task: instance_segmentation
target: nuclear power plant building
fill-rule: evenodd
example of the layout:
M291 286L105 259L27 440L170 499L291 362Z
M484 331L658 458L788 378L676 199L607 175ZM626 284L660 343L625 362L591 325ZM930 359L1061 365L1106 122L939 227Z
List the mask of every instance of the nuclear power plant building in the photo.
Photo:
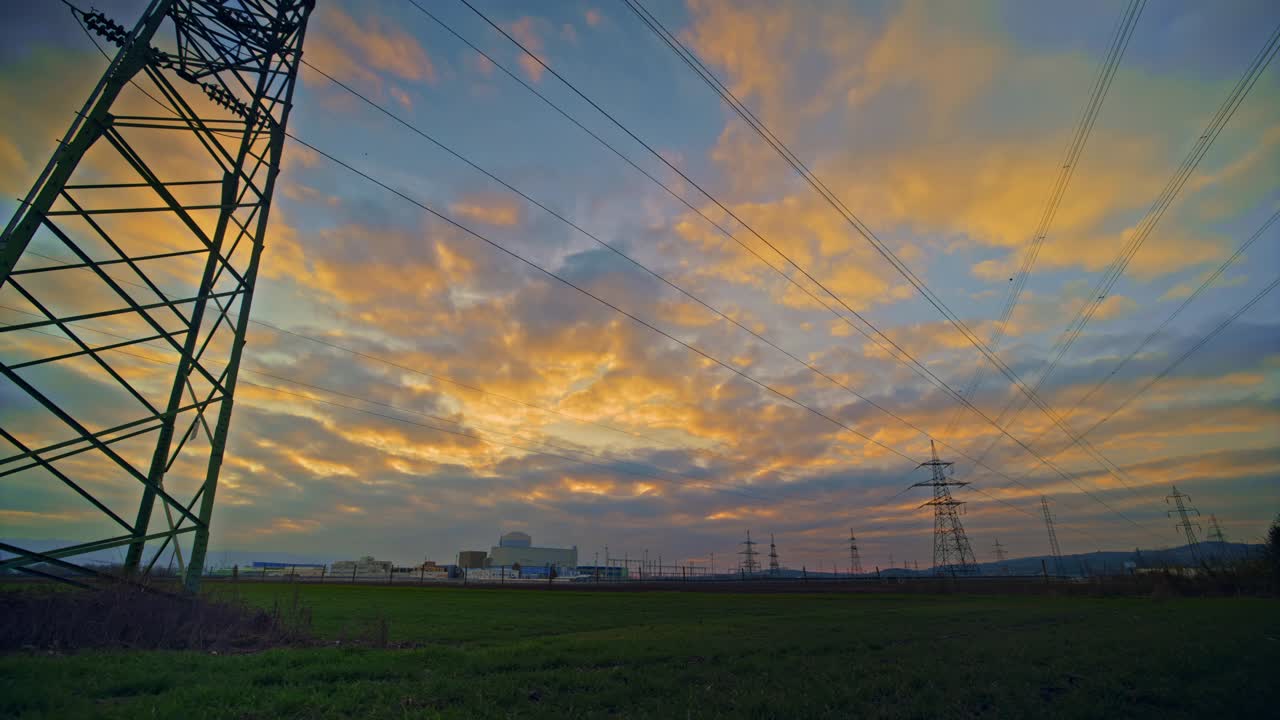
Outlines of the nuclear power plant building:
M576 546L569 548L548 548L532 546L531 535L516 531L502 535L497 546L492 547L488 559L489 567L509 567L518 563L521 567L535 568L550 565L561 568L576 568L578 564L578 551Z

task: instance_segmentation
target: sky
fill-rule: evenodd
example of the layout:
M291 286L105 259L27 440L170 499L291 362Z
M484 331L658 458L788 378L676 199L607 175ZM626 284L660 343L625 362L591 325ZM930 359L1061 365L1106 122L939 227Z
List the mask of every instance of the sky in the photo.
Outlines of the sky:
M857 3L649 2L645 5L949 309L1093 449L1087 453L988 364L974 344L620 2L475 2L477 8L591 100L586 101L458 1L423 3L443 26L407 2L321 2L311 19L289 129L299 138L581 288L573 289L293 141L286 142L250 328L211 534L216 550L265 550L341 559L367 554L406 563L489 547L507 530L530 532L536 545L578 546L584 563L603 550L729 567L745 534L775 540L784 566L846 569L851 528L865 567L931 559L933 518L924 481L931 436L967 486L954 490L978 561L990 561L996 538L1016 557L1049 551L1039 498L1050 499L1064 553L1182 544L1165 499L1175 484L1234 541L1256 541L1280 507L1280 292L1264 297L1165 377L1164 369L1273 281L1280 270L1280 223L1274 224L1128 362L1121 362L1280 208L1280 67L1265 69L1153 229L1145 218L1280 21L1280 4L1260 1L1149 3L1142 12L1003 336L995 343L1002 307L1046 206L1125 6L1115 2ZM107 64L62 4L5 2L0 38L0 212L11 215ZM0 479L0 537L89 540L108 532L99 512L37 469ZM1131 239L1143 241L1074 343L1046 376L1058 341ZM0 424L34 445L54 439L42 410L0 384ZM106 468L81 468L94 492L122 509L136 505L136 486ZM15 331L0 338L4 358L36 352L40 339ZM145 3L101 0L96 7L130 27ZM91 368L69 363L65 381L84 397L96 397ZM436 146L316 71L338 79L441 144ZM985 364L968 410L927 377L962 392ZM561 216L548 213L442 149L443 145ZM919 364L869 338L855 311ZM163 383L164 370L132 363L140 384ZM0 322L20 322L7 295Z

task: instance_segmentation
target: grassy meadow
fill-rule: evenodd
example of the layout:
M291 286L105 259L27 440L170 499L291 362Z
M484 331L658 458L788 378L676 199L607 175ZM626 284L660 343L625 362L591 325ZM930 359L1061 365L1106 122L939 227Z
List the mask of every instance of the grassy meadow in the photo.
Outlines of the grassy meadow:
M1274 681L1280 659L1280 604L1266 599L1112 599L938 595L634 593L442 588L244 584L233 590L258 606L302 604L323 646L237 654L161 651L0 654L0 717L216 718L613 717L631 718L913 717L1265 717L1280 707L1280 688Z

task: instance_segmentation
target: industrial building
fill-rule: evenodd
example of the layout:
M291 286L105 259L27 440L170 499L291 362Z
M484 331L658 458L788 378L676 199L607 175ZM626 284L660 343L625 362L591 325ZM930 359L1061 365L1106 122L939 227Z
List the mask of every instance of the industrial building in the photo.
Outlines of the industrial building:
M372 556L364 556L357 560L337 561L330 566L330 573L336 575L344 575L349 574L362 576L367 575L385 575L392 572L393 562L377 560Z
M497 546L491 548L487 563L488 567L509 567L517 565L523 568L530 568L551 566L563 569L576 569L578 562L578 550L576 546L566 548L533 547L531 535L516 531L502 535Z
M630 575L626 568L619 566L577 566L576 571L578 576L599 580L618 581L628 579Z
M458 558L458 567L465 569L480 569L486 567L488 559L486 551L460 551Z

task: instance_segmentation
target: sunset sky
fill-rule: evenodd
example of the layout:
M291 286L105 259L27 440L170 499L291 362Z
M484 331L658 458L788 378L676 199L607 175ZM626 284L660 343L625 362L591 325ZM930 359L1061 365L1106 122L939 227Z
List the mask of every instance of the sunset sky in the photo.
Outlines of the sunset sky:
M1181 545L1164 499L1174 483L1234 541L1256 541L1280 508L1280 291L1269 294L1169 375L1086 436L1117 472L1080 450L1033 405L999 423L1075 480L1067 480L800 290L819 291L759 239L457 0L419 0L421 5L707 216L692 211L405 0L319 2L304 43L304 59L636 261L894 414L897 420L737 327L430 143L313 70L303 67L289 130L299 138L711 356L872 438L882 447L782 398L520 262L293 141L287 142L266 247L213 527L213 551L270 550L338 559L367 554L407 563L493 545L502 531L525 530L537 545L578 546L584 563L599 549L728 564L744 534L776 538L784 566L846 566L849 528L859 536L864 566L931 558L929 489L901 490L925 477L930 433L970 487L956 492L978 560L989 562L996 537L1016 557L1049 551L1038 500L1051 498L1064 553ZM644 2L983 342L991 342L1010 285L1043 212L1125 5L1118 2L794 3L648 0ZM474 2L479 9L952 388L962 391L983 359L973 345L621 2ZM998 351L1027 385L1039 381L1053 348L1280 22L1280 4L1263 0L1208 3L1176 0L1145 6ZM1259 79L1038 394L1079 434L1110 413L1280 275L1280 223L1275 224L1108 383L1076 405L1280 208L1280 67L1273 63ZM107 64L62 4L10 2L0 29L0 209L7 221ZM80 498L34 471L0 479L0 538L92 539L103 520ZM972 402L992 420L1018 392L990 366ZM0 380L0 425L38 428L38 410ZM96 7L131 28L145 2L98 0ZM130 508L137 487L103 474L97 489ZM10 332L0 339L7 353L37 339ZM973 464L995 442L984 462L1022 485ZM24 317L0 308L0 323Z

